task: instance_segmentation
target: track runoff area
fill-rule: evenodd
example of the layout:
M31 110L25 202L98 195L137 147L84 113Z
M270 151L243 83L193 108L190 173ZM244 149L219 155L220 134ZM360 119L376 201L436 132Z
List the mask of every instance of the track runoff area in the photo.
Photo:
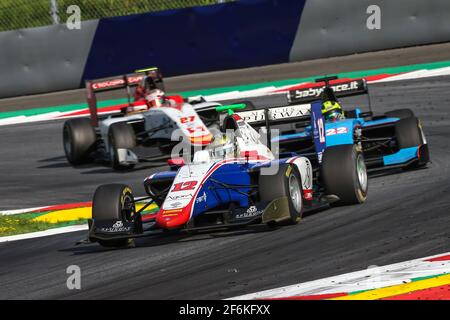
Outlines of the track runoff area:
M448 188L449 162L445 136L449 121L443 101L450 101L450 96L444 89L450 83L448 66L438 68L422 69L394 74L373 74L370 81L374 108L381 113L393 108L410 107L423 120L433 162L428 169L372 179L369 201L361 208L337 208L307 217L297 226L268 233L253 232L219 237L153 243L144 241L133 251L107 251L96 248L73 249L73 243L83 236L86 226L70 226L60 232L75 231L58 235L56 229L35 234L15 236L1 239L1 260L7 262L0 267L2 286L0 298L12 298L11 292L27 298L56 297L60 298L115 297L132 297L139 293L142 298L240 299L449 299L449 289L448 210L450 203L443 195ZM73 219L90 217L90 202L83 202L45 207L46 190L57 194L49 203L58 203L58 198L90 201L91 190L100 183L107 182L111 172L105 170L91 173L90 187L74 195L70 188L49 190L56 175L47 180L39 181L42 171L66 174L69 180L74 177L74 187L82 189L82 172L73 173L73 168L50 161L51 170L44 168L45 160L39 167L31 159L26 174L38 189L39 200L23 201L32 209L20 209L20 200L13 197L3 214L12 215L25 212L39 213L40 219ZM49 151L38 155L41 160L61 157L63 153L50 145L59 144L62 121L53 119L23 124L11 122L1 128L2 136L12 137L19 132L34 132L51 138L44 145ZM169 269L165 275L166 285L155 283L153 274L138 275L142 282L134 293L128 291L129 283L120 279L119 271L97 269L104 258L112 266L120 266L125 254L134 267ZM94 273L83 278L83 291L69 291L58 283L65 277L52 277L51 273L69 264L77 264L81 269ZM28 263L32 265L45 256L49 258L43 262L46 272L38 282L27 288L23 280L23 263L31 254L34 258ZM236 90L231 94L246 96L288 89L303 84L299 83L279 87L270 85L250 90ZM184 294L179 291L180 284L168 279L180 270L180 264L187 259L194 262L186 263ZM212 286L207 276L195 275L200 265L219 281ZM145 173L141 171L126 179L140 181ZM14 157L20 158L20 149L10 147L11 153L19 151ZM27 143L34 144L38 142L31 137ZM6 269L11 273L7 280L4 276ZM95 277L96 272L104 276L103 280ZM228 92L218 92L213 94L227 96ZM271 259L264 259L264 252L271 255ZM111 181L124 177L115 175ZM167 256L167 250L172 250L173 255ZM236 252L237 245L242 249L240 253ZM93 168L87 168L81 171L88 172ZM210 258L217 259L213 264Z

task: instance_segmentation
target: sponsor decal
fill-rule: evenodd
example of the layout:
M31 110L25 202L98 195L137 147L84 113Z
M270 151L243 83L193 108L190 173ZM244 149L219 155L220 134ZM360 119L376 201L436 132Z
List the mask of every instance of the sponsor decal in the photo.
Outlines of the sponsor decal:
M102 82L94 83L92 84L92 88L95 90L102 89L119 86L124 86L126 81L122 78L118 79L107 80ZM129 84L135 84L140 82L143 78L143 76L132 76L127 79Z
M128 78L128 83L131 84L135 84L140 82L141 80L142 82L143 76L131 76L129 77Z
M115 79L117 80L113 80L96 83L92 84L92 87L94 90L106 88L117 86L124 85L125 81L122 79Z
M167 214L174 213L178 213L182 211L182 209L173 209L171 210L164 210L163 214L165 215Z
M131 231L131 226L124 226L123 222L121 221L117 221L110 227L104 227L100 228L100 231L103 232L110 233L129 232Z
M123 227L123 222L121 221L117 221L113 226L113 228L119 228Z
M246 212L236 215L237 220L238 219L254 217L258 215L262 214L263 211L262 210L258 210L256 206L250 206L247 210Z
M174 202L176 203L172 203L171 202L170 207L175 208L179 207L179 206L183 204L180 202Z
M292 171L292 167L290 166L289 166L286 171L286 175L285 173L286 177L290 177L288 176L290 175Z
M324 143L326 142L325 138L324 129L324 122L322 117L317 120L317 122L318 134L320 143Z
M271 121L287 118L291 118L302 117L310 115L310 110L311 106L308 104L304 104L302 105L295 105L275 108L269 109L269 117ZM263 108L259 110L247 111L238 113L245 122L250 123L256 122L260 122L265 120L265 112Z
M193 197L193 194L184 194L182 195L171 195L167 196L167 199L170 201L178 201L188 199Z
M294 99L299 99L311 97L320 97L320 96L323 92L325 87L320 87L316 88L311 88L303 90L295 90L294 93ZM342 92L354 90L356 90L359 88L358 83L359 85L358 81L351 81L353 82L336 85L332 85L331 87L333 91L337 93Z
M206 192L203 192L203 195L198 197L197 196L196 203L206 202L207 198L207 196Z
M320 152L316 155L318 155L318 162L321 163L323 158L323 152Z

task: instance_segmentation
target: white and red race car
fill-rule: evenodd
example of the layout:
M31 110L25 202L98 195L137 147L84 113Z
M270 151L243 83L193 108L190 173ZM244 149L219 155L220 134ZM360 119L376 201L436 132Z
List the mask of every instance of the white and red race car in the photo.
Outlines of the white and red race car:
M110 162L115 170L131 169L139 162L153 162L170 157L173 147L181 141L189 146L201 147L209 144L213 136L210 131L210 126L217 126L218 120L218 115L215 109L219 104L214 102L196 101L188 101L179 96L166 96L163 103L158 106L150 106L142 93L148 90L164 90L164 83L160 72L156 67L128 75L86 82L87 96L90 112L90 118L76 118L67 120L64 125L63 132L63 144L67 160L73 165L77 165L97 160ZM111 106L106 109L107 114L98 114L96 93L126 88L128 103L121 105ZM131 98L131 89L136 86L134 102Z

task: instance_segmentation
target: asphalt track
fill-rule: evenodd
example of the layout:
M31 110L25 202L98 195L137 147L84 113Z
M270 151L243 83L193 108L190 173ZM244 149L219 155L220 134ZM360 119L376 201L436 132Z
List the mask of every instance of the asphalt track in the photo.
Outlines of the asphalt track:
M136 248L125 250L105 250L96 245L73 246L85 233L76 233L0 244L0 299L44 299L48 298L83 299L220 299L363 269L373 265L384 265L450 251L450 156L447 136L450 132L450 77L442 77L371 85L373 108L380 113L393 109L409 107L422 119L433 163L426 169L372 178L367 202L362 206L340 207L307 216L299 225L270 230L257 227L237 232L224 232L183 237L169 237L138 240ZM146 168L130 173L115 173L106 166L90 165L80 168L72 168L65 163L61 144L62 121L0 127L1 166L0 171L0 209L10 209L89 200L98 183L127 182L141 193L140 184L144 177L158 169ZM66 268L70 265L79 265L82 273L82 289L71 291L66 288ZM365 97L355 97L346 103L366 103Z

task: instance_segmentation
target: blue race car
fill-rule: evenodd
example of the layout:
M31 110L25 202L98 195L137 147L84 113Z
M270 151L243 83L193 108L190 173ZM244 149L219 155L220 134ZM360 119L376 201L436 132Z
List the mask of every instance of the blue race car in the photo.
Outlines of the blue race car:
M325 120L326 147L345 145L354 145L363 152L368 171L372 172L396 168L407 169L421 167L425 167L430 160L427 142L420 120L408 109L402 109L390 111L382 115L373 115L369 97L369 112L362 112L360 108L344 111L341 117L335 117L331 120ZM326 103L330 104L331 108L336 102L340 107L337 97L365 94L369 95L367 83L364 79L348 81L340 81L335 77L316 79L318 83L315 87L289 91L289 105L279 109L278 118L284 117L288 114L300 112L307 115L308 111L302 103L315 101L321 105L324 112L327 110ZM294 151L303 155L309 154L314 146L312 136L313 128L308 124L299 122L285 130L272 141L279 143L281 151ZM261 111L256 110L244 112L243 117L253 125L261 124L260 115ZM329 83L334 80L333 84Z
M125 247L133 238L158 234L167 231L189 232L193 231L241 227L251 224L265 224L272 225L280 222L297 223L305 211L329 207L329 203L354 204L363 203L367 198L368 182L363 155L354 145L343 145L326 147L321 106L317 103L309 106L312 113L308 116L312 132L315 148L316 162L320 162L320 181L316 178L315 169L308 158L291 152L280 154L278 159L267 146L261 142L262 136L239 116L232 111L246 106L244 104L218 107L217 111L227 111L228 115L223 120L221 130L209 147L194 153L193 158L168 160L173 170L153 174L145 179L144 185L150 201L137 212L133 193L129 186L120 184L103 185L97 188L93 201L93 219L89 220L89 232L87 242L96 242L105 247ZM158 212L149 216L143 216L142 212L153 202L159 206ZM274 123L271 109L264 109L266 124ZM306 118L302 115L290 120L296 121ZM335 167L336 162L342 163L338 171Z

